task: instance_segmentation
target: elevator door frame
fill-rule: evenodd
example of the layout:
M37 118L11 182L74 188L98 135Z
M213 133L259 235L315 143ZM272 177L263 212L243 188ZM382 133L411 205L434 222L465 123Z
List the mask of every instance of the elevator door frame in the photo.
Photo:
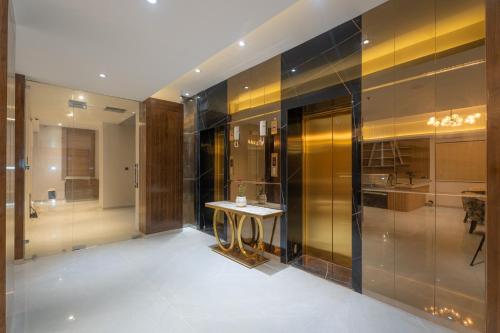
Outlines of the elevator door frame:
M303 169L302 194L303 254L309 256L316 257L346 268L352 269L352 129L352 105L340 107L334 107L324 111L305 113L302 120ZM318 199L318 193L324 192L323 196L331 203L322 202L320 207L312 208L317 213L325 205L330 205L325 209L330 211L325 213L330 215L329 221L313 230L310 219L314 217L314 213L308 211L309 200L306 195L311 195L311 188L307 188L315 178L308 179L308 157L310 153L307 138L307 122L324 118L328 134L320 134L316 140L320 141L324 137L326 152L326 159L320 163L331 169L330 177L326 179L316 179L315 185L317 189L313 195ZM335 117L348 116L342 127L336 129ZM346 177L341 175L342 169L350 179L347 184L342 184L342 178ZM316 244L311 244L311 231L316 231ZM315 169L311 174L319 174L322 178L324 169ZM328 181L330 185L321 187L324 181ZM346 137L342 139L342 132L349 132ZM320 235L325 232L329 234L327 237ZM320 243L325 240L330 242L325 244ZM319 200L323 199L320 194ZM338 153L347 154L343 156Z
M205 206L205 202L227 200L227 180L228 174L227 157L227 147L228 143L227 132L227 126L224 125L207 129L200 131L199 136L198 149L199 153L197 185L197 225L200 230L209 234L213 235L213 211ZM205 150L202 145L207 143L202 143L206 138L210 138L210 143L212 154L204 155ZM208 163L212 165L213 169L209 172L200 168L204 164L202 159L209 157ZM226 239L226 229L225 225L227 221L224 219L224 226L219 232L221 239ZM206 181L210 188L202 188ZM208 194L208 198L203 199L202 193ZM212 175L210 179L206 180L204 179Z

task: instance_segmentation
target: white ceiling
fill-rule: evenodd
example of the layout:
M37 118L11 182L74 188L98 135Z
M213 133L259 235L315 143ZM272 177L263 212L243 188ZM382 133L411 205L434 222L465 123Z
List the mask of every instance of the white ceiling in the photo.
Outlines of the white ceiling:
M178 100L180 95L186 93L195 94L220 82L232 76L286 51L347 21L383 3L388 0L300 0L257 28L244 37L247 46L240 48L236 42L196 66L201 69L201 73L196 73L193 68L157 92L153 97L169 100Z
M143 0L14 0L17 27L16 72L25 74L31 79L76 89L141 101L165 87L157 96L177 100L180 93L187 90L197 92L305 41L385 1L381 0L160 0L154 6ZM240 49L235 43L243 37L249 45ZM203 72L194 77L193 69L202 66ZM105 80L97 77L102 72L109 76Z
M35 80L108 95L138 100L143 100L190 69L251 31L296 1L292 0L160 0L154 6L143 0L14 0L17 28L16 71L26 75ZM97 77L102 71L109 77L104 80Z

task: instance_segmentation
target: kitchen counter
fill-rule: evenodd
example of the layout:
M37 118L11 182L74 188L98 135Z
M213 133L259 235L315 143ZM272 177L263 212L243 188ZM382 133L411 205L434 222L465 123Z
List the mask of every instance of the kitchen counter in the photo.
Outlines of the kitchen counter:
M408 212L424 206L426 202L426 194L429 190L430 180L416 180L412 185L408 182L404 182L390 186L391 185L381 186L362 186L366 196L374 193L378 193L386 198L384 202L382 198L380 198L376 201L378 205L370 205L366 200L364 205L388 209L397 211Z
M398 183L394 185L387 185L383 186L379 185L375 186L363 186L363 190L374 191L381 191L402 190L406 189L411 190L419 189L430 186L431 181L429 180L415 180L412 185L408 182L404 182Z

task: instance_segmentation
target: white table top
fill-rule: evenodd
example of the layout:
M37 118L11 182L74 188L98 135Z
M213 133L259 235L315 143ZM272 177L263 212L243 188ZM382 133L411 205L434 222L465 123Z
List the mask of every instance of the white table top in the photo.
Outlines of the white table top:
M244 207L237 207L234 202L224 201L220 201L216 202L210 202L205 204L206 207L216 209L232 212L238 214L250 216L256 216L254 217L264 218L283 215L281 214L285 213L281 210L264 207L258 206L248 205Z

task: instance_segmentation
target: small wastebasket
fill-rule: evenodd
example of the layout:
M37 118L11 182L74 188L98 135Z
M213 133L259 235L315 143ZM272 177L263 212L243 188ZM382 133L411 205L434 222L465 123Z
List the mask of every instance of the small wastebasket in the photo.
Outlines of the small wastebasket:
M52 188L48 190L48 200L56 200L56 190Z

